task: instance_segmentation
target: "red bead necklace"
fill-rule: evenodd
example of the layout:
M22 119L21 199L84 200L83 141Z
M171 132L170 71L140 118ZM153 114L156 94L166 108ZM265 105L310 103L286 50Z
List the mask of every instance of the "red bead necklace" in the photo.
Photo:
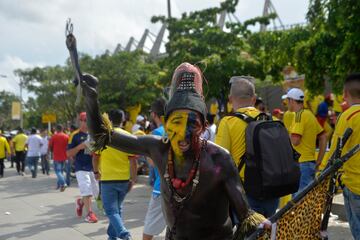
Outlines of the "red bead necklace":
M173 152L171 148L169 148L168 157L168 170L171 182L173 187L178 190L179 189L184 188L194 179L198 166L200 153L195 159L193 162L192 167L190 171L186 180L187 181L184 181L180 179L175 177L174 164L173 156Z

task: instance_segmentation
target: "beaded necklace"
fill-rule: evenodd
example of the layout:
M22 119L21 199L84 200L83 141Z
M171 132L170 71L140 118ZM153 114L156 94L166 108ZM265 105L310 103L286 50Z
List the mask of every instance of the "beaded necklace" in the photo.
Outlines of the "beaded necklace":
M169 176L171 181L172 186L177 190L184 188L194 179L196 172L197 168L198 169L200 153L194 160L190 171L186 180L184 181L183 181L175 176L174 166L174 162L173 158L174 156L173 152L171 148L169 148L168 155L168 163L167 167Z
M200 153L196 157L193 162L192 168L188 177L186 181L184 182L180 179L175 178L173 155L174 154L170 146L168 156L168 161L165 172L164 177L170 192L170 198L175 200L176 204L172 201L170 201L170 205L173 212L175 221L173 225L170 229L167 235L167 239L173 240L176 234L176 226L180 215L182 211L187 200L189 200L195 191L198 184L199 184L200 168ZM192 180L192 188L190 192L182 198L176 191L178 189L183 188L188 185ZM206 141L202 143L201 152L205 145L206 145ZM179 188L174 188L177 186Z

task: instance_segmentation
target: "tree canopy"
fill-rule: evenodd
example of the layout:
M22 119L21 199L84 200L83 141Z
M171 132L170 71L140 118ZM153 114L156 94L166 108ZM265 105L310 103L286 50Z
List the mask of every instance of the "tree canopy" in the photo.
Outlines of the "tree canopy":
M161 93L162 89L158 82L160 78L161 72L157 64L147 62L144 53L138 52L120 52L114 55L104 54L93 58L88 55L83 54L80 58L80 63L82 70L96 76L99 80L99 100L101 103L102 111L107 111L116 108L123 108L137 104L141 104L146 107ZM33 119L28 123L40 122L42 113L56 113L59 122L64 122L75 119L77 112L84 110L82 105L75 107L76 92L73 82L74 77L72 69L68 60L65 66L48 66L42 68L38 67L32 69L18 70L15 72L22 80L24 85L28 90L36 95L36 99L30 98L26 106L28 112L27 116Z

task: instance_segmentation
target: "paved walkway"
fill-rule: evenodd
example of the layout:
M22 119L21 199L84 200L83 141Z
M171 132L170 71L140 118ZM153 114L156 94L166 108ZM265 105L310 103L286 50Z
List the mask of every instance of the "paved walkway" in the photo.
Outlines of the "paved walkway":
M87 240L91 239L96 240L102 240L107 239L106 231L107 225L107 219L97 211L99 222L94 224L87 223L75 216L75 200L79 193L75 182L62 193L55 189L56 181L56 175L52 172L50 176L45 176L40 173L36 179L32 179L30 175L22 176L18 176L14 168L5 168L5 178L0 179L0 240L13 240L17 239L40 240ZM145 184L137 184L127 197L124 206L124 212L125 224L130 231L135 240L140 240L142 236L143 222L150 194L150 190ZM351 239L348 224L344 222L332 219L330 223L330 239ZM164 239L162 236L155 239Z

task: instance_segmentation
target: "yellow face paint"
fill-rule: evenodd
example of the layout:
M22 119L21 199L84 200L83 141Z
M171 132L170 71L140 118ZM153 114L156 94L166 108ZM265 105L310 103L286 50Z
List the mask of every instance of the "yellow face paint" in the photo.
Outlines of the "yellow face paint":
M183 156L183 152L180 149L177 142L186 140L186 131L189 113L181 111L176 111L172 113L171 114L167 120L165 127L166 132L170 141L172 148L176 156L179 157Z

